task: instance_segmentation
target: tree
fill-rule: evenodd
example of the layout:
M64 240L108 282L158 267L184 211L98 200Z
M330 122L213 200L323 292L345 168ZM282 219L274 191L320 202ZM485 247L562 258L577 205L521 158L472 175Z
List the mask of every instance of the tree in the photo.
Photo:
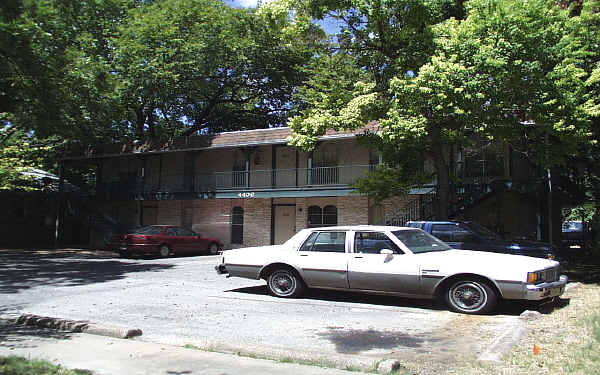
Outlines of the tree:
M128 8L134 6L133 0L86 0L82 1L62 0L11 0L0 5L0 56L4 62L0 68L0 122L28 131L34 131L38 137L55 135L89 141L118 137L122 109L115 94L116 80L110 69L111 50L108 40L116 32L116 26L127 13Z
M574 153L589 133L586 115L579 105L578 99L583 92L585 72L576 64L583 50L578 40L568 33L569 13L547 0L522 1L518 0L472 0L467 7L467 17L463 20L452 18L442 22L445 13L425 2L386 2L385 6L400 9L417 9L420 5L422 14L438 14L420 28L412 29L409 24L400 22L395 34L405 35L431 35L431 41L420 48L412 65L399 58L384 61L369 59L371 66L378 67L367 82L357 85L370 88L337 107L336 122L327 122L341 128L355 128L358 121L378 120L383 140L397 144L399 148L418 145L424 157L431 160L436 172L439 204L438 217L443 218L448 214L449 180L447 145L469 142L475 137L504 140L522 148L541 166L564 164L566 158ZM310 144L325 128L314 120L323 113L316 110L323 101L310 101L309 108L291 122L295 134L295 144ZM387 45L392 49L403 48L402 54L411 54L410 43L397 44L378 36L375 29L368 34L368 38ZM396 64L392 76L387 76L383 84L375 77L379 71L391 70L389 64ZM370 22L371 13L366 13L357 18ZM355 113L351 121L339 114ZM349 54L357 43L350 42ZM376 112L382 113L381 117L370 117Z
M55 162L57 153L59 152L63 142L57 137L40 140L28 135L22 130L15 127L4 127L0 132L0 191L6 190L11 191L27 191L40 190L45 187L43 183L35 179L28 173L36 169L52 172L57 171L57 166Z
M189 135L202 130L212 132L239 129L250 129L282 125L294 106L291 94L296 86L303 81L303 73L297 68L313 55L309 36L317 36L310 27L292 35L288 34L287 12L268 6L258 11L232 8L213 0L164 0L135 10L121 27L119 37L114 39L116 68L122 79L121 98L133 115L136 134L140 137L146 133L151 137L166 134L170 136L180 134Z

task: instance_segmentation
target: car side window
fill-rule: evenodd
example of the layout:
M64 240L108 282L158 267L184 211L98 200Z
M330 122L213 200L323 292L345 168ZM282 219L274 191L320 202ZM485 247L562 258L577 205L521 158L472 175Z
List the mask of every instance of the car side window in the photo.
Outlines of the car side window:
M459 242L479 242L479 239L471 232L470 231L463 228L458 228L458 229L454 234L454 241Z
M432 224L432 229L431 234L439 239L443 241L450 242L458 241L455 239L455 234L459 229L457 225L453 224Z
M346 232L325 231L327 232L316 232L311 234L300 249L300 251L327 252L345 253L345 240Z
M312 247L316 238L318 234L318 232L312 232L300 248L299 251L312 251Z
M379 232L355 232L354 251L358 253L380 254L380 250L387 249L392 250L396 254L403 254L404 252L393 242L390 239L385 233Z
M165 235L170 236L178 236L177 229L172 227L170 227L165 231Z
M176 228L179 236L196 236L196 233L192 231L185 228Z

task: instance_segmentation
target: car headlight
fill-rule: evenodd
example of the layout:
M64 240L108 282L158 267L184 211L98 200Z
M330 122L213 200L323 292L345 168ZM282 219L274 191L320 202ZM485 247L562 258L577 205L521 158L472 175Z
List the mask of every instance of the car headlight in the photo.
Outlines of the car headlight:
M527 277L527 282L531 284L537 284L542 282L545 281L545 273L542 271L538 271L534 272L528 272Z

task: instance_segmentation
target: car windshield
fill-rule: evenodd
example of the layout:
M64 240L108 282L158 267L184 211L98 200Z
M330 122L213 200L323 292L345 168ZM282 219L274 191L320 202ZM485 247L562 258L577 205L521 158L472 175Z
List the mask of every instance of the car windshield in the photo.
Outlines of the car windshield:
M469 228L471 228L473 232L474 232L481 237L491 240L500 240L502 239L499 235L495 233L483 226L479 224L475 223L469 223Z
M142 235L154 235L159 234L161 233L163 228L162 227L152 226L147 226L138 229L132 232L134 233L131 234Z
M392 232L412 253L421 253L437 251L443 251L452 249L447 244L421 230L414 229L416 230L401 230Z

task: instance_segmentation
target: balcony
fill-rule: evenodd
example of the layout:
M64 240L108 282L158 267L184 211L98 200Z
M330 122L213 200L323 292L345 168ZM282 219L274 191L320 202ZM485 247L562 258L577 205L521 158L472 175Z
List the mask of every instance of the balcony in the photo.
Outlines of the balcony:
M219 172L200 174L194 177L168 174L163 174L161 179L155 178L139 178L107 182L96 185L96 198L110 200L158 200L181 199L196 199L200 197L210 197L219 192L232 192L250 189L260 191L323 189L344 189L371 170L375 169L376 165L340 165L340 166L305 168L240 171Z
M232 190L249 189L276 189L332 187L347 187L375 167L371 165L347 165L342 166L284 169L254 170L246 171L218 172L196 176L195 183L195 192Z

